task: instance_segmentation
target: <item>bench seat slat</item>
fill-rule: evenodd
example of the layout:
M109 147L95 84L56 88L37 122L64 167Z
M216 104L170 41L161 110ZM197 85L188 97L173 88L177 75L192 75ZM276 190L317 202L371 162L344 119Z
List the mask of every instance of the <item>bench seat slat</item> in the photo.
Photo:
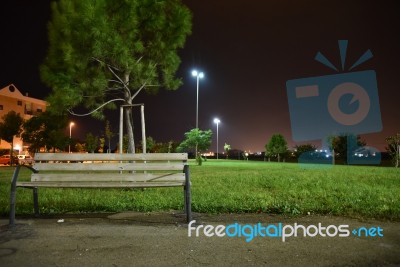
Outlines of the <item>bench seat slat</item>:
M104 182L158 182L156 181L165 182L171 181L176 182L180 182L180 185L185 182L185 173L121 173L123 174L117 173L81 173L77 174L73 173L40 173L32 174L31 178L31 182L73 182L77 184L81 184L81 182L97 182L95 181Z
M18 182L17 185L19 187L25 187L29 188L36 187L43 187L64 188L135 188L158 187L171 187L182 186L182 183L178 182L142 182L138 183L134 182L100 182L80 182L79 183L73 182Z
M128 163L130 162L120 163L115 162L113 163L106 163L100 162L98 163L34 163L33 168L39 171L44 170L49 170L72 171L124 171L122 170L131 171L151 171L155 170L166 171L171 171L173 170L178 171L182 171L185 163L177 163L179 162L171 163Z
M104 153L56 153L35 153L35 161L149 161L153 160L162 161L160 160L169 161L173 160L178 161L187 161L188 157L187 153L164 153L132 154Z

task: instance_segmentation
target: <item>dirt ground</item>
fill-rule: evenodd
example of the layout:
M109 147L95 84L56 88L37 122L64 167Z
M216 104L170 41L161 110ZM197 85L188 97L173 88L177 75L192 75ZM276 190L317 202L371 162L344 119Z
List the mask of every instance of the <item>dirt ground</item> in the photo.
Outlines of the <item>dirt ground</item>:
M191 231L191 237L188 236L188 224L185 223L183 214L173 212L157 213L145 213L129 212L112 214L67 215L49 218L17 218L17 225L13 228L9 228L7 218L0 218L0 266L7 266L257 266L261 265L276 266L400 266L400 222L391 222L324 216L309 216L293 218L263 214L225 214L219 215L193 214L195 222L191 227L202 225L230 225L236 223L243 225L248 224L279 225L314 225L331 226L348 225L350 231L363 227L371 229L369 234L376 236L360 237L351 233L348 237L310 236L287 237L284 243L281 237L263 237L259 235L249 242L246 242L246 237L213 236L207 237L200 231L199 237L195 237L196 230ZM334 228L330 228L330 234L335 234Z

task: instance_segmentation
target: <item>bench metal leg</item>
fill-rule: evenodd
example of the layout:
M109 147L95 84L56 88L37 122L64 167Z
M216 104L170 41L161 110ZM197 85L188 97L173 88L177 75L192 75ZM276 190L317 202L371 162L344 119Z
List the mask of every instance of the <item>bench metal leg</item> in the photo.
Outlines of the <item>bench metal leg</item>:
M11 227L15 226L15 222L16 196L16 184L20 169L20 165L18 165L15 170L13 175L11 183L10 198L10 214L9 223Z
M185 174L185 178L184 197L184 203L186 215L186 219L188 223L190 222L192 217L191 210L191 194L190 183L189 166L187 165L185 165L184 170Z
M184 199L184 212L187 213L187 193L186 186L183 187Z
M38 189L39 188L35 187L33 189L33 195L34 211L35 217L38 217L39 216L39 212L38 197Z

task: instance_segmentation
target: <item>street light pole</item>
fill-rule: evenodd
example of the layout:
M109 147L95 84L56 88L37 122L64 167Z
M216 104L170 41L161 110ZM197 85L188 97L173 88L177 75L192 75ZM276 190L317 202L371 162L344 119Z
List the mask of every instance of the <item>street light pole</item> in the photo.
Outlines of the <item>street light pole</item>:
M198 111L199 95L199 79L203 78L204 77L204 73L203 72L199 72L195 70L192 71L192 76L196 77L197 82L196 87L197 92L196 101L196 128L198 128Z
M71 144L72 130L72 126L74 126L74 122L70 122L69 127L69 140L70 138L69 142L70 140L69 145L69 153L71 153L71 147L70 142Z
M218 128L220 121L218 118L215 118L214 120L214 124L215 122L217 126L217 159L218 161L219 153L219 134L218 130L219 132L219 126Z

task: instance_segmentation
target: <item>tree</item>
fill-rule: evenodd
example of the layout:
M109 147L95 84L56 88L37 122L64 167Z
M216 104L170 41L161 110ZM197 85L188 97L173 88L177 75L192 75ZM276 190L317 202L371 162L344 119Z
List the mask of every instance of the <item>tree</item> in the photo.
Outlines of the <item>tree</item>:
M91 153L94 153L95 151L98 147L99 143L99 139L98 137L93 135L92 133L88 133L86 136L86 150Z
M155 150L157 145L156 141L150 136L146 138L146 148L147 152L153 153L157 152ZM142 142L141 140L140 145L142 148L142 152L143 150L143 141Z
M283 135L281 134L273 134L269 142L265 145L266 150L266 154L272 156L276 155L278 159L278 162L280 162L280 156L283 154L287 153L288 150L287 143Z
M203 131L198 128L195 128L185 133L185 139L177 148L177 152L184 151L188 151L192 149L197 150L199 153L206 150L210 147L211 143L212 135L212 131L210 130ZM198 164L201 165L201 157L198 155L196 155L196 159L198 160Z
M387 145L386 149L390 156L391 156L394 166L397 168L399 167L400 155L400 133L395 134L386 138Z
M303 145L297 145L296 144L294 153L296 158L298 158L303 154L308 152L312 152L316 150L316 146L312 144L305 144Z
M328 137L327 139L329 147L332 152L332 160L334 165L335 163L335 157L336 157L341 160L345 163L347 163L350 157L357 148L361 147L366 145L366 141L360 139L362 138L358 135L351 134L347 133L346 133L341 134L336 136L334 135Z
M104 117L101 107L115 108L115 101L122 101L124 105L131 105L136 95L143 89L151 93L156 93L160 87L167 89L176 90L183 82L175 77L180 61L177 51L183 47L187 36L191 30L191 14L189 9L178 0L96 0L59 0L52 3L52 16L49 26L49 50L44 63L41 67L41 78L52 89L52 93L48 99L51 112L63 112L67 110L74 115L73 108L81 105L92 111L92 115L96 117ZM128 152L135 153L132 114L132 108L125 108L125 119L129 141Z
M11 165L13 165L14 158L13 155L13 149L14 145L13 140L15 135L19 135L21 133L22 129L23 119L20 115L21 114L14 112L16 111L11 111L6 114L2 116L2 122L0 122L0 139L2 139L11 144L10 153Z
M106 152L109 153L111 150L111 139L114 135L114 134L111 129L110 122L107 120L106 119L105 126L105 130L104 134L107 139L108 143L108 148Z
M153 152L156 153L170 153L176 151L176 149L179 144L171 140L171 141L164 143L160 142L155 144L155 145L153 148Z
M108 152L104 150L105 146L105 138L103 137L98 137L98 147L97 151L100 153L105 153Z
M24 141L25 142L30 144L29 149L32 152L36 152L40 150L40 148L46 147L46 148L55 150L56 149L64 149L70 140L64 133L64 131L68 124L67 117L62 115L57 115L51 114L47 111L42 113L37 116L35 116L24 122L23 127L24 131L21 136Z
M123 142L122 142L123 144L122 149L124 153L126 153L128 148L129 140L129 138L127 134L126 133L123 137ZM118 146L119 148L119 143Z
M77 142L75 146L75 150L78 152L83 153L81 152L85 152L85 145L79 142Z
M226 154L226 158L227 160L229 156L229 152L231 149L231 145L230 145L226 143L224 145L224 150Z
M146 138L146 145L147 149L146 149L148 153L170 153L176 150L177 145L174 141L170 141L165 143L161 142L157 142L155 139L150 136ZM140 145L143 151L143 143L141 140Z

